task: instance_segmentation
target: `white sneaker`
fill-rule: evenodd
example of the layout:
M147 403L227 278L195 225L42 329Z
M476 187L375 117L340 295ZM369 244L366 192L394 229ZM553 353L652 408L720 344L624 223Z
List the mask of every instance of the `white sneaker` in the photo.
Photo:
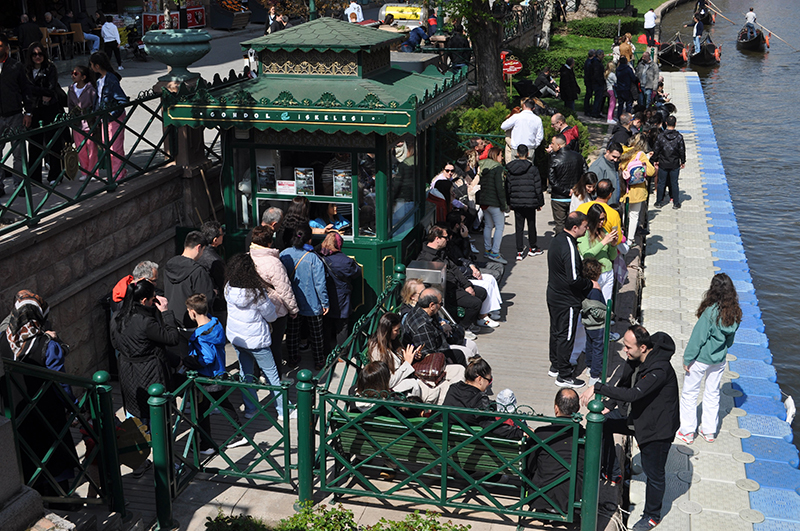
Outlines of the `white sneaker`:
M476 254L480 254L480 251L476 248L474 244L470 243L471 251L472 252Z
M118 70L120 71L124 70L124 68L121 64L119 67L118 65Z
M465 339L469 339L474 341L476 340L478 336L476 334L469 330L465 330L464 333L464 335Z
M483 318L479 318L476 323L478 326L492 328L496 328L500 326L500 324L492 319L488 315Z
M495 310L497 311L490 312L489 315L490 318L496 321L500 321L501 320L501 316L499 311Z
M199 453L204 456L208 456L213 455L216 451L212 446L211 448L200 450Z
M245 446L249 444L248 440L244 437L242 437L239 439L234 441L227 445L228 449L240 447Z
M86 175L82 175L79 177L79 181L83 182L84 181L88 178L87 177Z
M289 419L297 419L298 415L298 412L295 408L294 410L290 410ZM278 414L277 419L277 420L282 422L284 420L284 416L282 414Z

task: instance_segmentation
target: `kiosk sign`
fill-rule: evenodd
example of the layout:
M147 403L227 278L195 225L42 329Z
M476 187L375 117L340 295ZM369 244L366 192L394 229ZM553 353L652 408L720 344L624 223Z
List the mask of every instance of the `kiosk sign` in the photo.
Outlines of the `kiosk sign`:
M518 60L513 58L509 58L503 62L503 73L508 76L516 74L520 72L523 68L523 64Z

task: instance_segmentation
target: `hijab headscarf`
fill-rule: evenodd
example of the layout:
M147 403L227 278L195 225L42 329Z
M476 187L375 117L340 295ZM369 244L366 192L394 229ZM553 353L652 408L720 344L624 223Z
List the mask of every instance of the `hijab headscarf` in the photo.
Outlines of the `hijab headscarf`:
M38 336L45 334L47 317L49 313L49 306L41 297L27 290L20 290L15 297L14 308L11 313L11 318L6 333L8 341L15 361L24 357L33 339Z

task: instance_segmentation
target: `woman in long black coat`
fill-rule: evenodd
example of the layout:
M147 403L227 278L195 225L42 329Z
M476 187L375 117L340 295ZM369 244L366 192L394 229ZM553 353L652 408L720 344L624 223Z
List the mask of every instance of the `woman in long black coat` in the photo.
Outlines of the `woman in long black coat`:
M148 387L156 382L169 388L170 379L165 346L176 346L180 339L173 312L168 310L166 299L155 296L155 287L148 281L142 280L128 286L121 310L115 314L111 327L111 340L113 345L119 352L119 376L125 409L131 414L139 418L145 423L149 423Z
M26 74L31 84L31 93L27 95L30 102L32 125L33 129L53 123L58 115L64 113L64 107L66 103L66 94L59 85L57 69L53 63L48 60L46 53L41 44L37 42L29 46L25 68ZM57 137L43 159L49 166L48 181L55 181L61 172L61 151L64 145L63 134L51 131L47 133L37 133L31 136L31 141L28 146L30 164L28 176L37 182L42 183L42 162L34 164L47 144L53 140L55 134Z
M560 95L561 99L565 102L565 106L570 109L574 110L574 103L581 91L581 90L576 80L574 69L574 59L571 57L567 59L566 64L562 66L559 72Z

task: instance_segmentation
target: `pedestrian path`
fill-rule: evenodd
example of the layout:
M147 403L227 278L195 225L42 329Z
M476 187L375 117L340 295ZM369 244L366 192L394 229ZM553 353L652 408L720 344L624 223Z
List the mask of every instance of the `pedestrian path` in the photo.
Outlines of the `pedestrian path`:
M691 446L675 440L667 464L667 490L660 530L800 530L800 473L797 469L798 452L794 445L771 359L768 344L717 145L698 75L690 73L664 73L666 91L671 93L677 112L678 127L686 141L687 163L680 176L682 209L650 208L651 235L648 239L641 319L650 332L665 331L674 338L677 350L672 363L682 383L682 354L696 320L694 314L714 273L723 271L730 275L736 286L745 317L728 356L728 366L723 376L720 403L721 426L717 440L710 444L699 438ZM642 516L646 480L635 456L630 498L635 507L629 521L634 522Z

